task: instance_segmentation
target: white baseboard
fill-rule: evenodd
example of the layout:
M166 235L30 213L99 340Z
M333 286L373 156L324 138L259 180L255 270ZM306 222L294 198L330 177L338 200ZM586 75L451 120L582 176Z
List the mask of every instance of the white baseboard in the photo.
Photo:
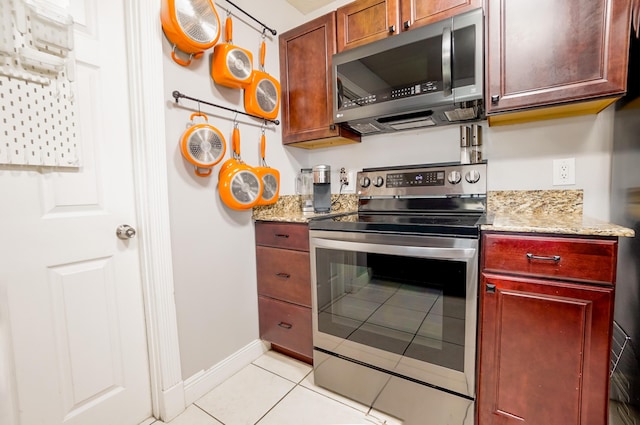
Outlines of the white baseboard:
M179 383L161 392L162 401L160 404L160 419L164 422L169 422L183 412L188 405L185 401L184 381L180 381Z
M186 406L190 405L237 372L252 362L270 349L269 344L261 340L257 339L247 345L230 356L215 365L209 369L197 373L184 381L184 394Z

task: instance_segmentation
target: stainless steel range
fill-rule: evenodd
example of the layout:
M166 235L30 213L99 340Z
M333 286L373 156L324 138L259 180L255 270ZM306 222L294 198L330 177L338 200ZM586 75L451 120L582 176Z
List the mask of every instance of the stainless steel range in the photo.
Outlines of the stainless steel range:
M479 225L486 217L486 163L469 165L443 164L426 166L367 169L358 174L359 209L357 213L310 222L314 362L314 376L316 384L401 419L404 424L435 425L470 425L474 423Z

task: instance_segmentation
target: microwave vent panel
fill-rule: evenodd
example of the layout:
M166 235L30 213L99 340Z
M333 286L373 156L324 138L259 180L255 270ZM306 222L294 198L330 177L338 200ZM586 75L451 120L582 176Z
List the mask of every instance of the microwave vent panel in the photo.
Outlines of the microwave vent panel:
M404 130L408 129L425 127L437 125L436 124L433 119L434 118L428 117L428 118L416 120L402 122L393 124L389 124L390 127L396 130Z
M380 132L382 129L377 127L372 123L348 123L349 127L361 134L376 133Z
M453 110L445 112L445 116L449 122L456 122L461 121L472 120L477 118L477 107L471 107L469 108L457 108Z

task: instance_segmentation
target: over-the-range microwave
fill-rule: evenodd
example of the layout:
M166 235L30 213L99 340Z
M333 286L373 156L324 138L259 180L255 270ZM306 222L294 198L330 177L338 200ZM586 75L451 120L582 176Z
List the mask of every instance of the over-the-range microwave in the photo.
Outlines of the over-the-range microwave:
M334 100L334 122L347 126L363 135L392 132L428 126L459 123L484 119L483 80L483 16L482 9L475 10L336 54L332 57Z

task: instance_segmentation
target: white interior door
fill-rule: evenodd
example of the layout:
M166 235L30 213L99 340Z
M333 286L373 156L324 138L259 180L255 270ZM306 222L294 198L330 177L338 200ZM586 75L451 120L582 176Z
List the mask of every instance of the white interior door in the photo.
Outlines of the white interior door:
M2 340L9 343L8 358L14 397L15 415L20 425L46 424L51 425L135 425L151 415L150 383L137 239L121 240L116 237L116 226L126 223L135 227L134 188L132 169L123 0L71 0L69 6L75 22L76 77L72 86L78 113L81 153L81 168L68 170L22 166L0 166L0 286L0 307L9 313L0 315L7 323L0 327L9 330ZM23 99L26 109L31 100Z

